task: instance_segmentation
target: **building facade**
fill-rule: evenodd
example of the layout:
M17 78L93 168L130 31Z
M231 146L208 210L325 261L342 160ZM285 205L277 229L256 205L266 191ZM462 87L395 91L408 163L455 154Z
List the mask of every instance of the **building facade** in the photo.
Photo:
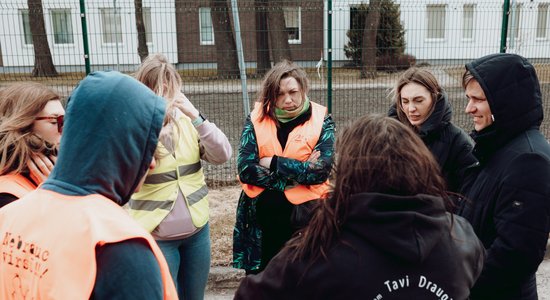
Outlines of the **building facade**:
M444 0L395 0L401 11L400 18L405 30L406 53L414 56L419 60L457 60L470 59L499 51L502 25L502 1ZM212 16L213 12L207 0L143 0L143 16L149 53L162 52L174 63L185 64L197 64L215 68L217 50ZM284 22L292 57L296 61L318 61L322 56L326 59L330 47L334 61L348 61L343 48L348 42L347 31L352 28L351 15L355 6L369 1L349 0L332 1L332 45L328 45L327 1L317 0L284 1ZM141 61L137 53L138 44L134 0L87 0L84 8L91 65L136 65ZM45 25L50 48L55 66L78 66L84 64L83 29L79 0L42 0ZM508 52L515 52L529 58L550 58L550 0L512 0L508 31ZM5 0L0 5L0 67L32 66L34 62L33 44L26 0ZM244 58L248 65L253 67L256 60L257 42L255 5L253 0L239 0L238 6ZM230 11L228 22L234 22ZM231 2L226 1L230 9Z

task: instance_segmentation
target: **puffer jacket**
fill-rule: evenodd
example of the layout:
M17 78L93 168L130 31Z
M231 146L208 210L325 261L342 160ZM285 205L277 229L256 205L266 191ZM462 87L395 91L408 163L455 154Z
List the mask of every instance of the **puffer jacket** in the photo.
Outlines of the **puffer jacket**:
M376 193L362 193L351 196L349 212L333 245L326 253L326 257L313 261L305 260L291 261L289 251L283 251L273 258L264 271L257 275L250 275L243 279L235 295L235 299L437 299L467 300L471 288L481 271L483 265L484 249L468 222L462 218L446 212L443 200L439 197L427 195L398 196Z
M471 138L460 128L456 126L451 122L452 116L452 108L448 100L445 92L443 92L436 102L433 112L417 130L419 136L434 156L439 164L443 175L446 180L449 191L460 193L463 185L468 180L471 175L471 169L477 165L477 160L472 153L473 149L473 143ZM397 118L397 111L394 103L387 114L391 117Z
M550 227L550 146L539 130L543 117L541 92L536 73L532 65L525 58L512 54L493 54L473 61L466 66L483 89L494 118L494 123L478 132L474 131L472 135L476 143L474 154L480 160L479 174L473 183L465 188L466 201L462 202L458 213L469 221L488 252L483 271L472 291L472 299L537 299L535 273L544 256Z

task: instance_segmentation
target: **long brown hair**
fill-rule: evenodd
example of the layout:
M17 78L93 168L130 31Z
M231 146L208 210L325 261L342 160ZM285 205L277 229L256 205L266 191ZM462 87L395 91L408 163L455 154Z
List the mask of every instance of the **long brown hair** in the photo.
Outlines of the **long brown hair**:
M380 115L367 115L359 119L342 131L336 142L336 161L333 174L335 177L331 194L324 200L320 200L317 209L308 226L297 236L291 239L284 250L288 252L293 260L306 258L312 262L321 257L326 257L327 252L339 234L340 228L346 221L350 199L353 194L368 192L373 193L382 193L394 195L407 195L426 194L444 197L449 211L451 206L447 196L445 182L441 175L438 164L420 138L411 130L397 120Z
M304 100L309 90L309 83L306 72L296 64L287 60L283 60L272 67L265 75L257 96L257 101L262 104L262 114L261 119L268 117L275 120L274 111L275 104L280 90L280 81L288 77L292 77L297 81L300 86L302 94Z
M60 96L49 88L39 83L31 82L13 83L0 91L0 175L12 173L22 173L28 171L26 164L30 159L32 154L41 152L53 145L48 145L45 141L32 132L33 126L35 119L42 111L48 102L54 100L60 100Z
M401 74L395 86L390 93L392 96L396 107L398 119L401 122L416 131L418 129L410 123L405 112L403 111L403 107L401 101L401 91L404 86L410 83L416 83L426 88L430 94L432 102L428 116L432 114L435 108L436 103L440 97L442 89L434 75L430 71L416 67L411 67Z

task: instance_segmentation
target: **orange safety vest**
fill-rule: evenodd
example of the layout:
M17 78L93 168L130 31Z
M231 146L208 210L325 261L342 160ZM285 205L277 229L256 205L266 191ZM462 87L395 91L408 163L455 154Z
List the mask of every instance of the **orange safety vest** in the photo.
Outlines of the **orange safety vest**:
M254 110L251 113L251 120L253 124L258 146L259 154L260 158L267 157L271 157L275 155L295 159L301 161L306 161L311 154L319 139L327 110L324 106L311 102L312 110L312 114L309 120L293 129L290 133L284 150L284 152L277 138L277 127L275 122L269 118L265 118L260 122L261 108L261 104L256 101ZM323 183L315 185L297 185L284 191L285 196L292 204L297 205L312 200L319 199L329 188L328 180ZM256 198L265 188L241 182L242 188L249 198Z
M136 238L145 240L154 254L160 267L164 289L164 299L177 299L177 293L165 259L152 237L128 215L124 209L105 197L97 194L85 196L69 196L42 189L37 189L19 200L0 209L0 252L2 256L0 260L0 299L89 299L95 284L97 268L95 247Z
M5 193L13 195L18 198L21 198L28 193L36 189L36 185L22 175L18 174L9 174L0 176L0 193Z

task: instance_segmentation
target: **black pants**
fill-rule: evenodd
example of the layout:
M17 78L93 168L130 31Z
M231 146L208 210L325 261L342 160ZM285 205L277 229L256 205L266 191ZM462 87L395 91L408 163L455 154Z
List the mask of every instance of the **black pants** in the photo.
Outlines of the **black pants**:
M281 250L284 245L292 236L295 231L291 221L291 216L294 205L287 200L283 192L265 190L260 196L257 203L256 212L256 216L258 224L262 231L261 263L259 271L263 270L270 260Z

